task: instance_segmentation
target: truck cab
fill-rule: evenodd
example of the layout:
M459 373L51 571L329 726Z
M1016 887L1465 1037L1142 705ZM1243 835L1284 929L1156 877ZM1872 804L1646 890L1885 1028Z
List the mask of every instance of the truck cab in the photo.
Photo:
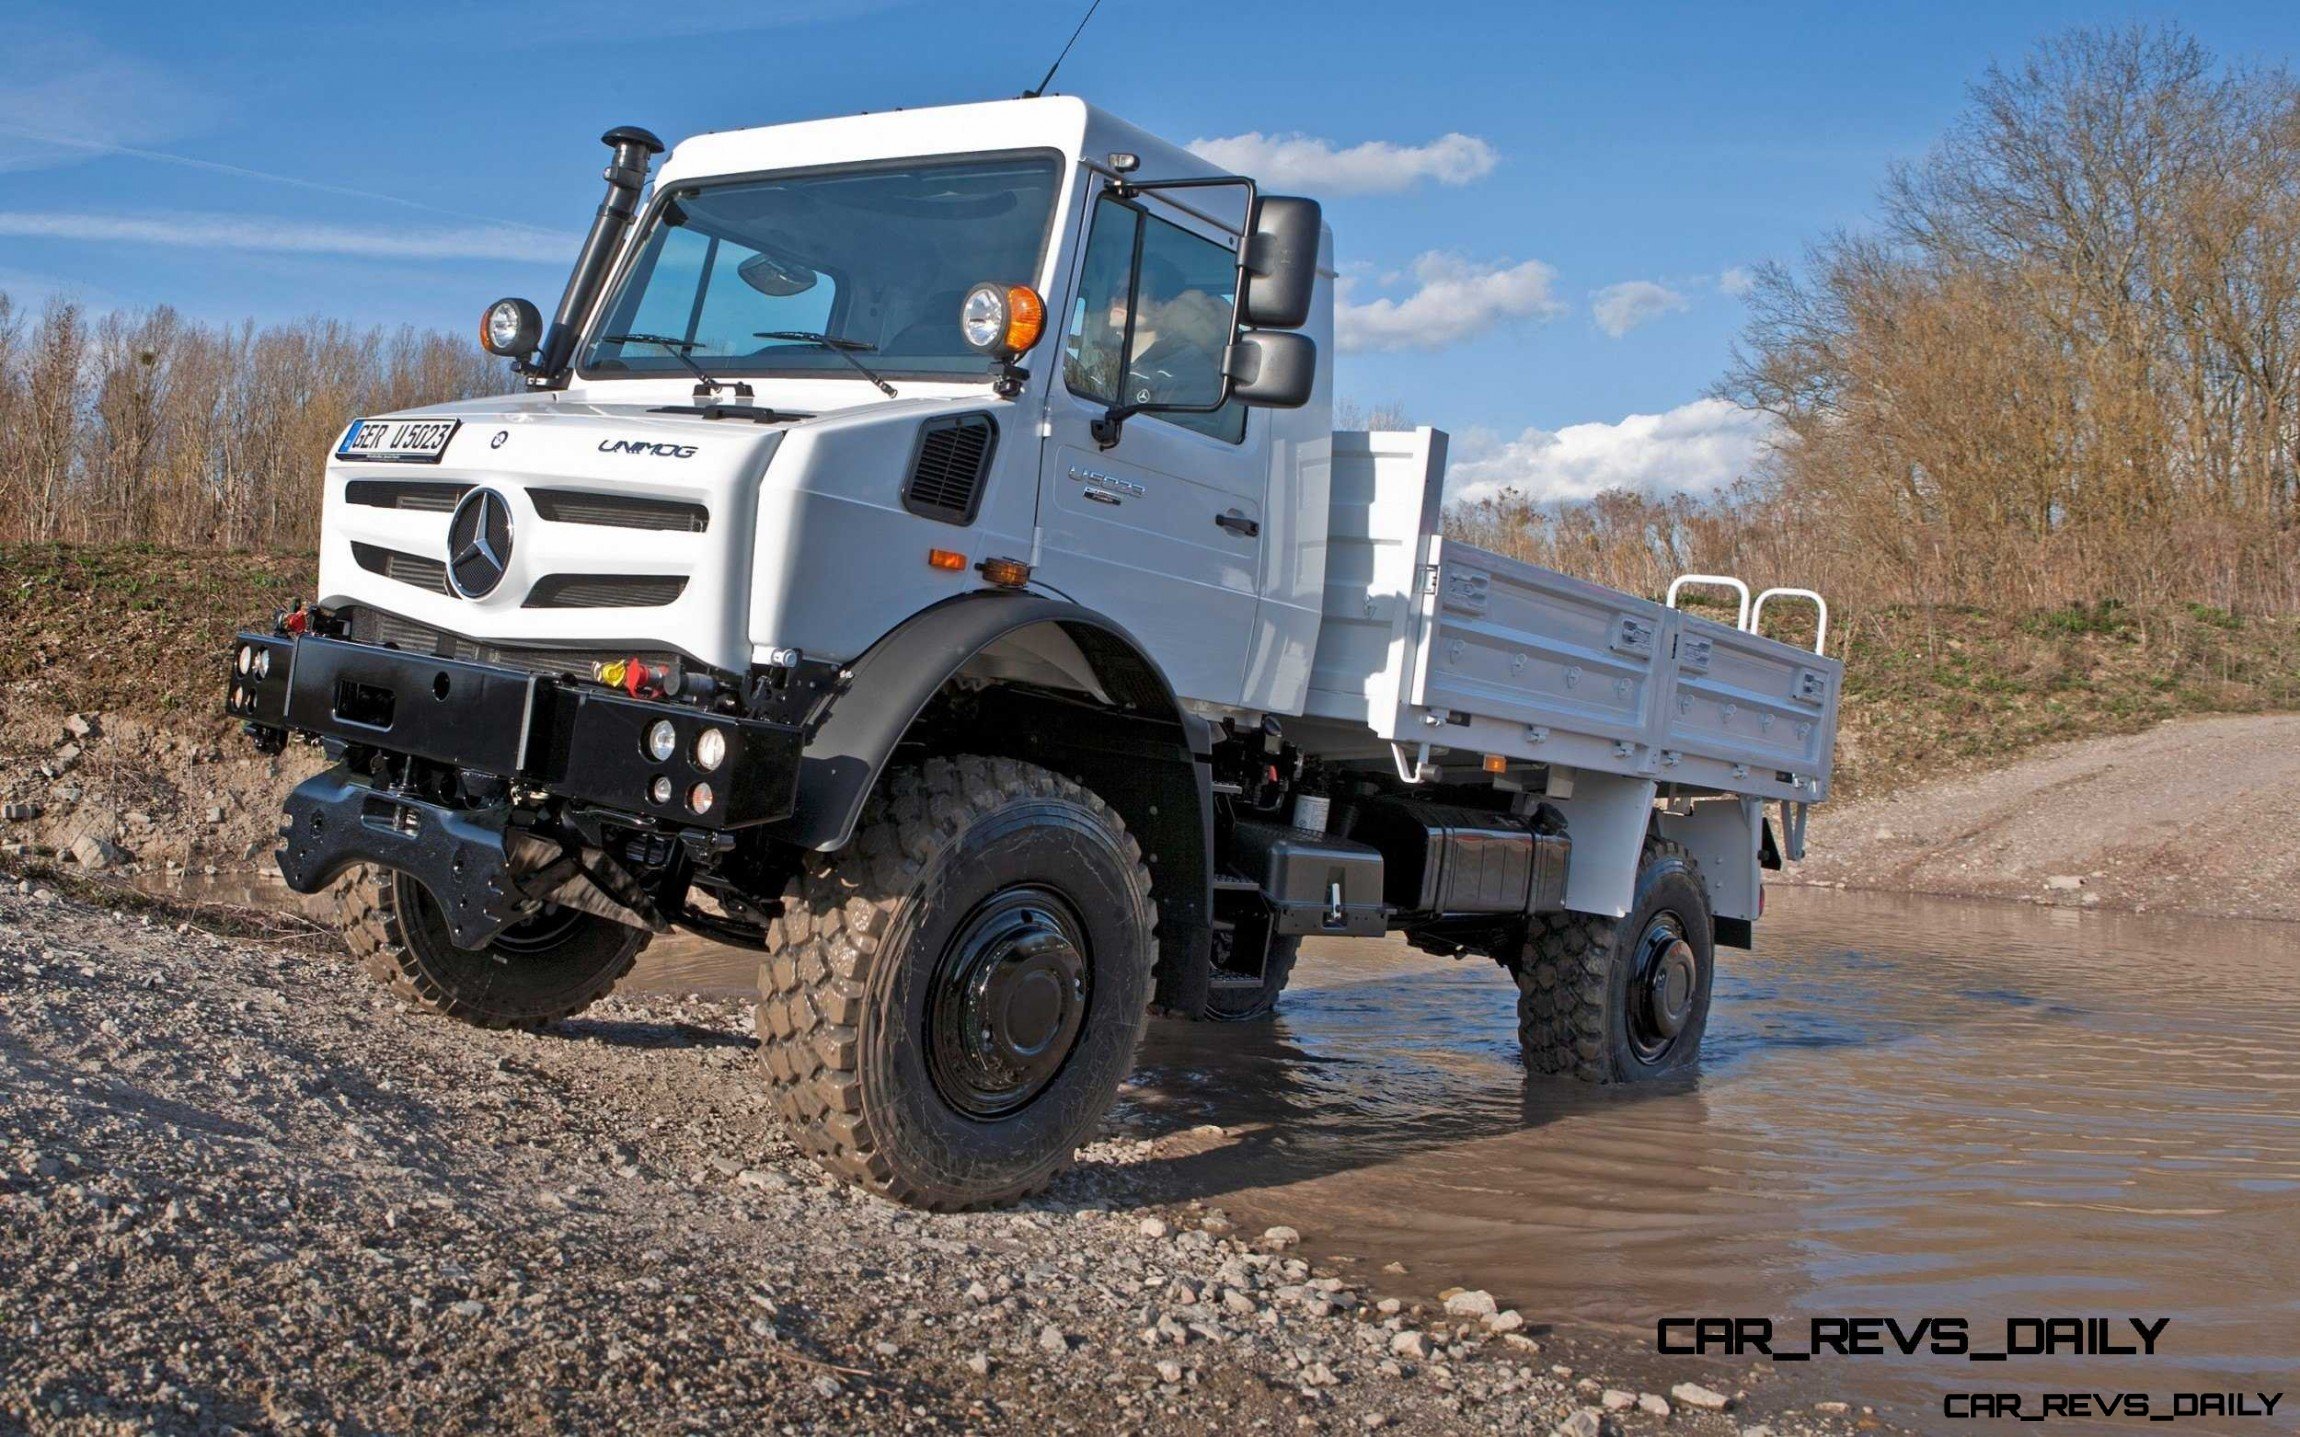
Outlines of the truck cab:
M1049 96L700 135L668 152L644 130L610 130L607 193L553 316L512 299L486 310L481 341L516 366L518 393L353 421L327 461L319 595L236 645L226 704L260 744L317 743L336 763L288 798L279 861L291 887L340 894L350 941L403 994L445 1015L486 1024L547 1024L611 989L651 935L679 927L760 951L764 1066L792 1127L827 1164L882 1193L936 1207L1007 1200L1050 1179L1108 1106L1151 1007L1191 1019L1267 1017L1305 935L1403 932L1434 952L1487 954L1518 975L1530 1065L1610 1082L1674 1072L1697 1054L1715 942L1747 941L1773 800L1785 819L1825 793L1837 671L1828 660L1639 599L1442 546L1443 435L1410 436L1403 465L1331 427L1332 236L1313 200L1275 195L1075 99ZM1491 646L1515 656L1507 675L1445 687L1451 668ZM1560 995L1555 974L1601 950L1604 983ZM1714 694L1678 658L1726 654ZM1634 704L1589 705L1585 668ZM1688 840L1715 852L1722 912ZM1764 711L1766 740L1729 731L1736 714Z

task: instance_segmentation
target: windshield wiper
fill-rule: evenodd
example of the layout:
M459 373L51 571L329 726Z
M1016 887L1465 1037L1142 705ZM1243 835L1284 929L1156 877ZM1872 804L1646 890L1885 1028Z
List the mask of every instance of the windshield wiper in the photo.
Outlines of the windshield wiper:
M641 333L626 333L601 336L601 342L623 344L640 343L662 347L697 376L699 392L717 393L724 388L738 398L748 398L754 395L748 383L737 381L731 383L715 378L688 353L702 342Z
M803 331L754 332L754 337L815 344L838 355L889 397L898 397L896 389L883 378L855 357L855 352L875 352L877 346L861 341L834 337L823 333Z

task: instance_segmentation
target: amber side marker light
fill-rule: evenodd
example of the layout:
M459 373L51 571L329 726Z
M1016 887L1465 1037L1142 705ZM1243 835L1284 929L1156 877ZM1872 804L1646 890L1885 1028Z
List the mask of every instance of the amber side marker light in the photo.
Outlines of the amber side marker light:
M1016 558L987 558L975 567L990 584L1002 587L1020 588L1028 583L1032 570L1029 564Z
M931 567L946 571L963 571L967 566L966 556L962 553L938 549L929 549L928 554L928 562Z
M1043 334L1045 315L1044 302L1033 288L1025 285L1014 285L1007 290L1008 320L1005 338L1007 348L1018 355L1027 352L1034 347Z
M1505 756L1498 754L1485 754L1482 763L1483 771L1493 774L1501 774L1506 772L1508 767L1508 761Z

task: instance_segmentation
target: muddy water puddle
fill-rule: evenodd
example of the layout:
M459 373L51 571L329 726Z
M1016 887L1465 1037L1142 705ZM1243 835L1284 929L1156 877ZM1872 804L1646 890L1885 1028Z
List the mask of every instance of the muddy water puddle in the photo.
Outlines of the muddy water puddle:
M1787 888L1776 892L1755 953L1724 952L1703 1066L1689 1081L1623 1093L1527 1079L1517 1063L1510 982L1489 961L1436 959L1395 942L1311 942L1276 1022L1227 1028L1155 1021L1117 1119L1124 1130L1154 1136L1217 1123L1227 1138L1154 1165L1158 1191L1222 1206L1242 1224L1291 1223L1322 1256L1354 1260L1372 1287L1425 1301L1447 1286L1483 1287L1536 1323L1648 1341L1663 1316L1773 1318L1782 1348L1803 1348L1813 1317L1965 1318L1975 1350L2000 1350L2010 1319L2170 1317L2152 1357L2019 1356L1997 1365L1948 1356L1820 1356L1805 1364L1659 1359L1652 1380L1749 1379L1775 1403L1845 1398L1928 1430L1972 1430L1941 1415L1944 1392L2011 1392L2147 1392L2160 1412L2177 1392L2284 1392L2300 1355L2300 927ZM641 988L726 994L748 991L756 958L690 938L658 940L632 979ZM2295 1431L2296 1391L2266 1421L2192 1420L2186 1431ZM2076 1421L2055 1430L2135 1430L2132 1424Z
M1282 1019L1250 1035L1165 1023L1153 1029L1130 1111L1146 1128L1212 1123L1251 1131L1171 1178L1249 1221L1289 1221L1325 1248L1408 1265L1400 1296L1482 1286L1535 1319L1650 1339L1661 1316L1769 1317L1801 1349L1812 1317L1967 1318L1975 1350L2001 1350L2009 1319L2066 1316L2123 1319L2171 1317L2154 1357L2035 1357L1981 1365L1962 1358L1823 1356L1764 1378L1802 1397L1874 1402L1901 1422L1946 1429L1940 1398L1951 1391L2044 1391L2275 1392L2289 1387L2300 1349L2300 929L1813 890L1778 892L1754 953L1725 953L1701 1072L1670 1090L1596 1093L1524 1079L1517 1065L1509 984L1489 962L1435 960L1396 943L1331 944L1304 957ZM2234 1422L2233 1430L2294 1430L2295 1391L2270 1422ZM1681 1374L1747 1374L1752 1363L1684 1360Z

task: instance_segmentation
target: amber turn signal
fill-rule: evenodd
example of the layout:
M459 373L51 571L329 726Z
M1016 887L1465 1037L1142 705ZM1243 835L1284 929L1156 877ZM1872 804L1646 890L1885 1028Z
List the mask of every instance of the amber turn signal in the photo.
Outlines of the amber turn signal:
M989 583L1002 587L1018 588L1027 585L1032 571L1029 564L1018 559L993 557L986 559L975 567Z
M938 549L930 549L928 553L928 562L932 568L947 571L963 571L967 564L966 556L962 553Z
M1039 340L1043 333L1045 316L1044 302L1034 289L1026 285L1014 285L1007 290L1008 316L1006 335L1006 347L1009 352L1019 355L1028 352Z
M1506 772L1508 767L1508 759L1502 754L1485 754L1482 763L1483 771L1492 774L1501 774Z

